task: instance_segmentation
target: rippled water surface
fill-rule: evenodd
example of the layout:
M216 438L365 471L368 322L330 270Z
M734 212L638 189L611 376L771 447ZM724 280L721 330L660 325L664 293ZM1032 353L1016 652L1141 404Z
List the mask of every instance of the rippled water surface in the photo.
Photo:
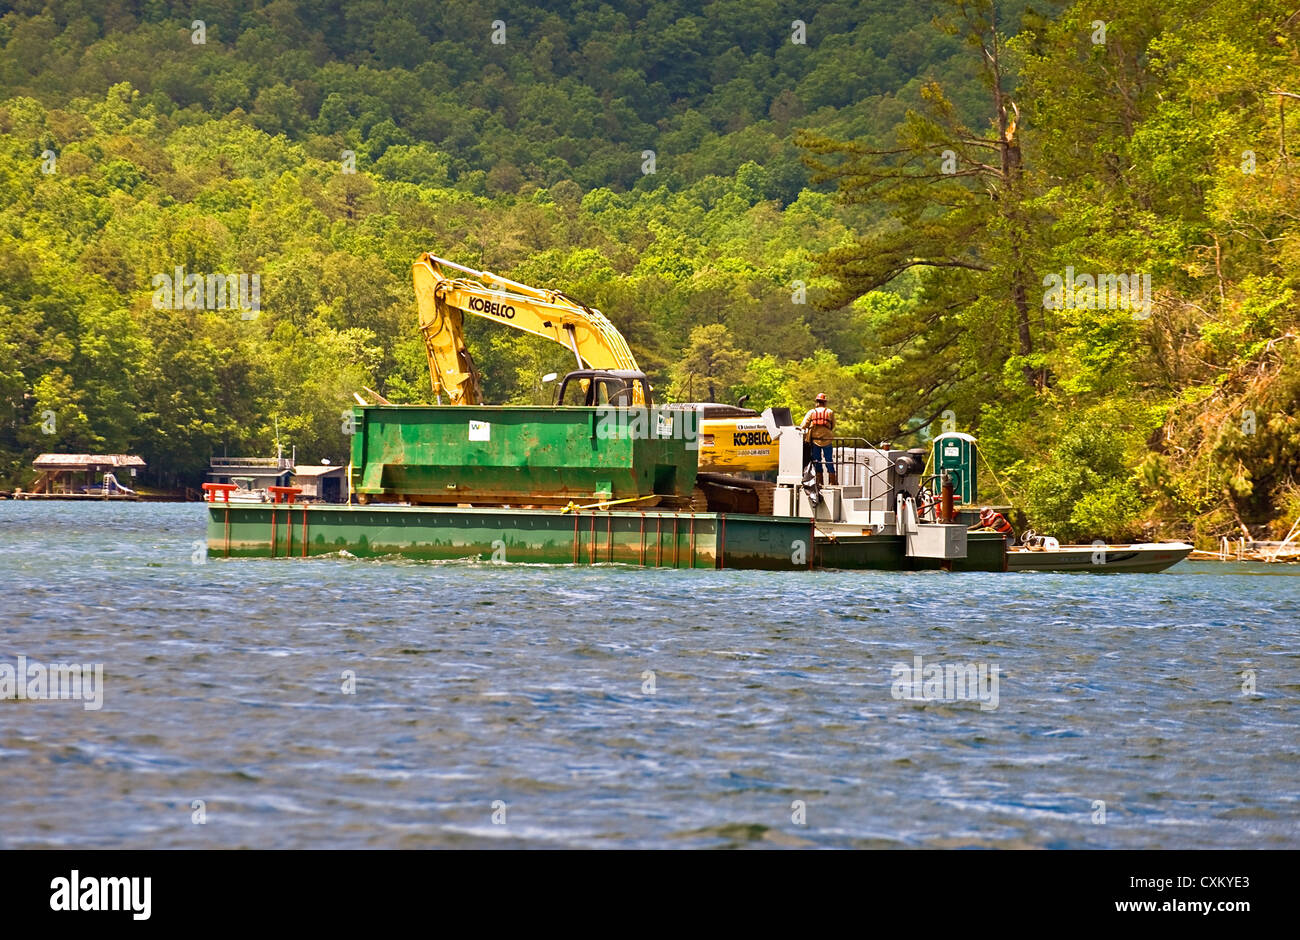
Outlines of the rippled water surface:
M103 663L105 700L97 712L72 701L0 701L0 847L720 847L1300 847L1300 568L1186 562L1161 575L682 571L359 560L194 560L206 513L200 504L0 503L0 663ZM998 702L898 699L893 666L922 662L998 666ZM350 670L356 694L342 692Z

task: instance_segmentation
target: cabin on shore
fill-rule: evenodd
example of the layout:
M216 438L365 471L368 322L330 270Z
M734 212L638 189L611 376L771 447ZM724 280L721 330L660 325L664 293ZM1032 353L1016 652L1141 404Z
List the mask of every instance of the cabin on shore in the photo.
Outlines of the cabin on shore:
M81 497L85 496L131 498L137 494L119 480L135 476L136 472L147 465L143 459L134 455L113 454L103 455L79 454L40 454L33 463L33 468L40 472L37 480L30 490L14 494L23 497ZM100 479L96 479L96 474L104 474Z
M268 486L286 486L293 471L293 461L283 457L222 457L212 456L207 476L210 482L222 484L239 483L243 488L255 491L263 490Z
M347 465L326 465L298 465L293 468L292 485L301 488L301 498L305 500L314 500L330 503L341 503L345 500Z

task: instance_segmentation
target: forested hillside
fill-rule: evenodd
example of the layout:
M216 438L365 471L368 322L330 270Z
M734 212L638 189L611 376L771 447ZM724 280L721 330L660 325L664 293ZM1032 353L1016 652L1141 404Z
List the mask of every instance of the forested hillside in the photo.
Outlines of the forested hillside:
M1300 510L1296 479L1297 182L1293 143L1300 131L1300 16L1277 0L1238 2L833 2L454 3L382 2L26 2L0 19L0 480L23 484L39 451L141 453L154 483L196 483L211 453L272 453L276 438L306 461L347 455L340 413L363 385L403 403L428 400L429 384L410 285L409 264L423 251L566 292L607 312L662 390L695 399L712 383L722 399L799 406L821 389L833 396L846 432L910 445L948 423L978 434L1012 495L1038 527L1072 537L1227 533L1240 525L1288 524ZM478 322L468 331L492 401L546 401L541 375L569 366L564 350ZM158 304L157 280L178 270L258 276L259 311ZM1150 275L1143 309L1099 309L1074 291L1048 299L1050 275Z

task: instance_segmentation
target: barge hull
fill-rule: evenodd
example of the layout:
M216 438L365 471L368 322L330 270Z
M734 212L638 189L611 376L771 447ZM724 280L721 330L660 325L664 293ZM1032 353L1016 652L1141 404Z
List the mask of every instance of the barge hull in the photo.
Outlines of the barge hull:
M810 528L809 521L745 515L643 511L570 512L507 509L377 506L229 505L217 502L209 507L207 550L212 557L306 557L345 552L358 557L397 556L430 560L477 560L502 563L607 564L678 568L739 568L789 570L808 567Z
M299 558L344 553L359 557L396 556L426 560L585 565L604 564L675 568L793 570L820 568L915 570L941 567L940 560L906 558L904 537L883 535L829 539L817 533L810 519L733 513L693 513L662 511L586 511L562 513L551 510L374 505L228 504L218 502L208 505L207 552L213 558ZM983 539L971 538L969 557L951 562L953 570L1005 571L1005 547L1001 537Z
M906 554L906 536L880 534L871 536L827 538L819 537L816 543L815 564L817 568L888 570L901 571L934 570L997 572L1006 571L1006 543L1004 537L995 533L969 533L966 540L967 548L966 557L947 560L936 558L911 557Z

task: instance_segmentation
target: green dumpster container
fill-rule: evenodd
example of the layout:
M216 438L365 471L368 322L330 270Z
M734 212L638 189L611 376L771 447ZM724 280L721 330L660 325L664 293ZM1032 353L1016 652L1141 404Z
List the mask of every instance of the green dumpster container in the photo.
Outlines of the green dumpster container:
M698 437L691 426L696 415L679 411L666 416L653 409L622 408L483 406L389 406L355 407L351 477L352 491L359 501L407 500L424 504L541 505L643 499L647 505L689 501L698 467Z

